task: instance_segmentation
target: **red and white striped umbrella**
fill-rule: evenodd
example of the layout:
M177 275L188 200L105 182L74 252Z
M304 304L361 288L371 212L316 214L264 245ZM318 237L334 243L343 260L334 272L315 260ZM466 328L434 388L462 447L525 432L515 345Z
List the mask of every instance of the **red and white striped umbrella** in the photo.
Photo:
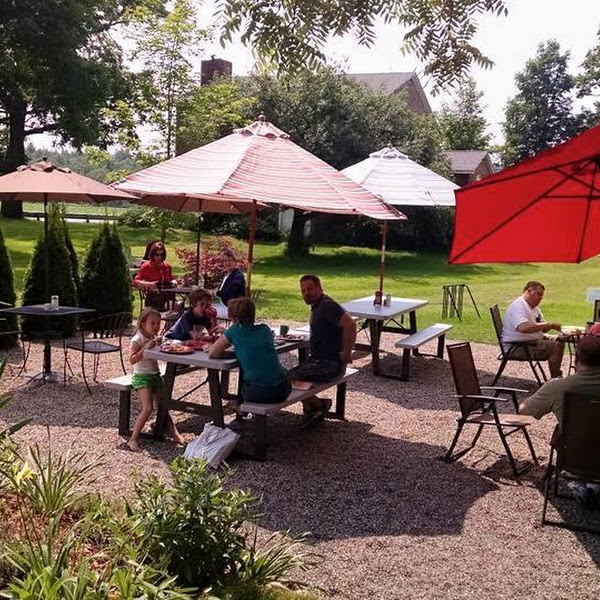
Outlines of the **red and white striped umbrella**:
M256 213L256 203L273 204L309 211L348 215L362 215L383 221L405 219L405 215L328 164L291 141L288 134L267 121L261 114L257 121L223 138L128 176L113 186L119 189L139 196L137 203L178 210L196 211L200 201L201 210L209 212L245 212L242 203L251 201L253 206L248 258L248 288L250 284ZM380 271L380 289L383 281L385 234Z
M288 135L270 123L261 115L256 122L216 141L131 175L114 185L119 189L138 195L141 203L170 208L179 200L187 198L193 201L234 203L238 201L256 201L268 204L276 204L305 210L337 214L360 214L377 219L401 219L406 217L382 200L329 165L291 141Z

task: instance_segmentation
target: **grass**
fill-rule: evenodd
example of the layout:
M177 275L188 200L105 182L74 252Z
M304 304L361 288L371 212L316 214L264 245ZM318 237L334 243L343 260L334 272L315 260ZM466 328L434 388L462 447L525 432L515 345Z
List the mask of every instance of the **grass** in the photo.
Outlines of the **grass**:
M580 264L497 264L456 266L447 264L445 255L388 251L385 289L396 296L428 299L429 305L418 311L418 326L422 327L441 320L442 285L465 282L470 286L482 316L480 320L466 297L463 321L450 320L454 327L450 339L495 342L488 309L491 304L498 303L503 311L511 299L518 295L527 279L536 279L543 282L547 289L542 309L549 320L570 324L583 324L591 318L592 308L586 301L586 288L598 285L599 259L593 259ZM263 244L256 245L252 287L262 290L258 308L260 316L267 319L307 321L309 312L298 292L298 276L308 272L320 275L327 293L340 302L372 294L378 285L379 251L370 249L349 247L318 247L308 258L292 260L283 255L283 244ZM13 265L18 293L22 290L24 276L36 240L42 229L42 224L35 221L0 220ZM141 256L147 241L158 237L156 231L121 227L122 240L131 248L132 256ZM182 231L170 231L167 240L169 259L176 273L182 273L174 251L176 247L195 247L195 233ZM98 225L81 223L68 223L76 251L82 257Z
M111 206L107 204L97 205L99 204L81 203L65 203L64 206L67 214L88 215L119 215L130 207L115 206ZM26 212L43 212L43 203L25 202L22 209Z

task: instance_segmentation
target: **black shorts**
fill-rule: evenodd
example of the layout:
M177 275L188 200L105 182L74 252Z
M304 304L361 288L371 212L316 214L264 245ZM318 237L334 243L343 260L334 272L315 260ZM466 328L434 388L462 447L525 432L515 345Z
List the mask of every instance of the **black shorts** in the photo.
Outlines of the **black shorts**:
M288 372L290 379L319 383L323 383L331 381L342 375L345 371L345 366L340 360L315 358L309 358L308 360L292 369Z

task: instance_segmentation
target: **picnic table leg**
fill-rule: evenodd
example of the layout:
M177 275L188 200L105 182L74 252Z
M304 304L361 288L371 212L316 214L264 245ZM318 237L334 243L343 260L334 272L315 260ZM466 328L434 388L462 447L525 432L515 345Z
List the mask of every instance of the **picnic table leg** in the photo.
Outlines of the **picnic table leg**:
M401 369L401 374L400 379L403 381L409 381L409 370L411 350L407 348L403 349L403 353Z
M380 374L380 359L379 352L380 346L381 328L384 322L373 319L369 319L369 325L371 340L372 362L372 370L373 374L378 375Z
M409 314L409 330L410 328L409 334L413 334L417 332L417 326L416 311L411 311ZM413 356L418 356L419 354L419 350L418 348L414 348L412 352L413 352Z
M157 417L154 432L154 438L160 441L164 440L164 431L165 433L167 419L169 412L168 406L171 400L177 364L175 363L168 362L165 369L163 388L159 403L157 410Z
M444 355L445 337L445 335L441 335L438 339L437 352L437 356L438 358L443 359Z
M298 349L298 356L299 364L301 364L307 361L308 359L308 348L306 347L301 347L299 348Z
M253 458L260 461L264 461L266 458L266 415L258 415L254 415L255 422L254 445L254 454Z
M208 369L208 376L211 407L214 426L224 427L224 417L221 390L221 385L219 379L219 371L214 369Z
M347 383L344 381L336 386L335 411L329 415L342 420L345 418L345 403L346 391Z

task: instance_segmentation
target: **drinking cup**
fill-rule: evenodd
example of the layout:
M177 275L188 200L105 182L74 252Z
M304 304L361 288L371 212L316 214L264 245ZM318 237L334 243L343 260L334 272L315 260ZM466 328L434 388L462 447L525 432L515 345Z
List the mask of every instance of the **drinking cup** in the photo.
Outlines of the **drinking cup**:
M283 336L288 334L289 330L289 326L287 325L280 325L279 332L280 335Z

